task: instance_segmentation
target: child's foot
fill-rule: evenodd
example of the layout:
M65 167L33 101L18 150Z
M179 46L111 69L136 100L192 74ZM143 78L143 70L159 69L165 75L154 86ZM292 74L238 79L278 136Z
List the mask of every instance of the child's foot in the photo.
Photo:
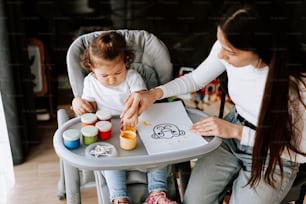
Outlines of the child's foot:
M117 198L119 199L114 199L113 202L115 204L129 204L129 202L127 198Z
M153 192L148 196L143 204L177 204L177 202L175 201L173 201L167 198L165 192Z

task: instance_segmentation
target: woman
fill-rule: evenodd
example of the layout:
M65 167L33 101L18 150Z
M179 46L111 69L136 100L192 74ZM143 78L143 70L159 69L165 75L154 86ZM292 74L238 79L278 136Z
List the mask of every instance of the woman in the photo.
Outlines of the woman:
M280 203L290 189L298 171L299 164L306 162L306 62L306 55L290 33L287 17L274 5L266 3L259 8L253 6L236 6L231 8L221 17L217 27L217 40L207 58L191 73L152 90L132 94L126 101L126 106L122 116L123 124L131 115L140 114L156 100L167 97L198 90L214 79L224 71L228 73L228 89L230 97L235 104L234 109L223 119L212 117L205 118L193 124L192 130L204 136L215 135L223 138L222 144L214 151L199 159L194 168L184 196L184 203L196 203L207 204L218 203L222 196L227 185L233 181L232 192L230 203L239 204L276 204ZM270 13L276 11L280 13Z

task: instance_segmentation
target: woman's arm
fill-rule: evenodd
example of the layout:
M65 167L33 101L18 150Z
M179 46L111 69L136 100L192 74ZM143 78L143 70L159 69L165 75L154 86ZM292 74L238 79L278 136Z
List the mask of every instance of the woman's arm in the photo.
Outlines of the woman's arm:
M219 52L221 48L220 42L216 41L210 53L206 59L192 72L181 77L175 79L169 82L164 85L158 86L163 90L163 94L162 98L166 98L168 97L175 96L187 93L196 91L202 88L213 80L217 78L220 74L224 72L226 68L218 57Z
M206 117L208 118L204 118L197 122L193 124L191 130L201 135L205 136L209 136L213 135L218 136L224 138L237 138L235 139L241 140L242 136L242 132L243 126L235 124L219 118L213 117Z
M255 130L252 129L246 126L238 125L240 124L235 124L219 118L213 117L207 117L193 124L191 130L201 135L205 136L209 136L213 135L218 136L224 138L234 138L240 140L240 144L248 146L253 146L254 144L255 134Z
M131 93L127 99L125 101L125 107L121 115L121 122L123 126L128 125L130 125L131 118L134 118L135 126L138 122L138 116L146 109L151 106L154 102L162 97L163 93L162 89L158 88L156 88L146 91L140 91Z
M223 65L218 57L218 54L221 48L219 42L216 42L213 47L209 55L200 66L190 73L181 77L171 81L166 84L150 90L146 92L144 91L135 93L129 96L125 103L125 107L121 115L122 121L126 120L131 117L135 114L139 115L152 104L159 99L182 94L195 91L200 89L219 75L225 70L225 66Z

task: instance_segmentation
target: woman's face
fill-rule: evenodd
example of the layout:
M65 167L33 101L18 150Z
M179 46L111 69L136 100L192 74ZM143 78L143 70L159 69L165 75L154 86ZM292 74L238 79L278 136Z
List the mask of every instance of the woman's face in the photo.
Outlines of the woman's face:
M248 51L240 50L232 46L225 37L223 31L218 26L217 33L217 38L220 43L222 47L221 50L218 55L219 58L236 67L240 67L248 65L252 65L255 67L261 67L260 62L258 55L251 51Z
M118 56L113 60L107 60L93 57L94 65L94 67L92 68L95 78L105 86L116 86L120 84L121 82L125 80L127 71L126 66L122 58L122 56Z

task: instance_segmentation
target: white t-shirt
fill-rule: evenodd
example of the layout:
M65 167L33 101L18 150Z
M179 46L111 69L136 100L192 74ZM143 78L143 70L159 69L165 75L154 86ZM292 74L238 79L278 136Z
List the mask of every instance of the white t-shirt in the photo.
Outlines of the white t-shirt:
M221 49L220 42L216 41L208 57L192 72L159 87L163 90L163 98L182 94L199 90L226 70L228 77L228 90L230 98L235 104L238 113L252 124L257 125L266 80L268 72L268 67L258 69L250 65L243 67L236 67L217 57ZM254 146L255 131L248 127L244 126L242 135L241 144L250 146ZM302 150L306 151L306 124L304 124L305 127L303 131L303 141L304 141ZM301 157L296 161L302 162L306 162L306 157ZM304 119L306 116L306 111L302 109L304 112ZM306 101L306 93L304 97ZM283 155L282 156L287 158L287 156Z
M93 73L89 73L84 80L84 85L82 98L88 101L97 103L97 110L105 108L111 111L113 115L120 115L124 107L124 100L129 94L133 92L142 90L146 90L146 86L140 74L134 70L130 69L127 72L126 78L123 82L116 86L112 87L106 87L93 76Z

